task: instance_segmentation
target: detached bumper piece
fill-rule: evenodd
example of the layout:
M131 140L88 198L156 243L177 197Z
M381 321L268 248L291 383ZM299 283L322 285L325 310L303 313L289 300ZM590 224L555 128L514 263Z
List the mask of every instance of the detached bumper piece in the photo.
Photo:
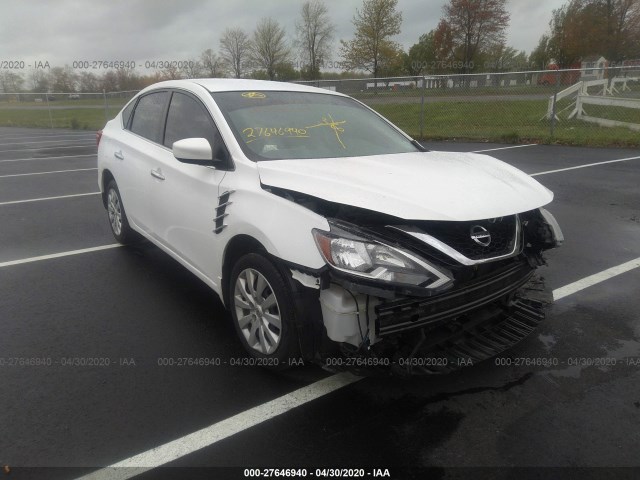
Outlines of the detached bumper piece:
M392 371L401 375L439 374L448 373L479 362L504 352L529 335L545 317L545 310L552 302L552 296L545 288L542 280L529 274L525 282L506 300L503 298L443 323L423 328L410 340L405 338L406 342L394 357Z

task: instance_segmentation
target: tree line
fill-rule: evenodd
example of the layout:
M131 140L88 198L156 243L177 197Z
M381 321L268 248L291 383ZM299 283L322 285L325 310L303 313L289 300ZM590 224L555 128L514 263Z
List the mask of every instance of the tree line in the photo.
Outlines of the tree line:
M83 92L135 90L164 79L216 77L250 78L288 81L372 76L376 77L410 75L511 71L547 68L552 61L562 68L570 67L589 55L601 55L613 63L640 58L640 0L568 0L564 6L553 11L551 23L530 55L506 44L506 33L510 20L505 0L447 0L436 28L420 36L417 42L406 51L393 39L401 32L402 14L397 8L397 0L364 0L352 19L354 30L352 38L339 40L339 47L334 49L336 28L326 4L321 0L307 0L301 6L292 40L278 21L269 17L260 19L251 33L237 27L229 27L222 33L217 50L207 49L198 56L184 62L171 62L151 73L139 74L133 69L121 68L98 74L73 68L69 66L35 70L25 77L16 71L0 71L0 88L6 92L32 91L37 92Z
M561 8L554 10L548 31L542 35L537 46L531 54L531 62L537 66L544 65L553 59L560 68L569 68L575 66L580 60L590 56L602 56L612 64L620 65L626 60L640 60L640 0L570 0Z

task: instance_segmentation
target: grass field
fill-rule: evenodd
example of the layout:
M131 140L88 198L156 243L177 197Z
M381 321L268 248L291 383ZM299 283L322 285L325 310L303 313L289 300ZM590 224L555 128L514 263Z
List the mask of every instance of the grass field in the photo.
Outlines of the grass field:
M640 124L640 109L592 105L583 105L583 109L587 115L593 116L595 117L639 124Z
M547 109L547 101L537 101L497 102L486 103L476 102L439 102L425 104L423 135L424 139L476 140L514 143L527 142L598 146L623 146L636 147L640 146L640 133L626 128L609 128L575 120L562 119L556 123L553 137L551 136L549 120L543 119ZM373 108L414 137L420 138L420 105L404 104L400 105L373 105ZM608 110L607 117L633 122L640 121L635 110L633 116L628 115L629 109L616 109L615 113Z
M547 100L532 100L477 102L466 102L462 99L458 101L428 102L424 106L424 122L422 139L472 140L511 143L529 142L597 146L617 146L640 147L640 133L623 127L611 128L565 118L570 109L563 113L556 124L553 138L550 133L550 122L543 118L547 109ZM81 99L81 105L74 101L59 102L50 111L41 105L36 108L25 108L23 103L18 108L6 103L0 104L0 126L70 128L74 129L97 130L104 126L106 118L113 118L122 107L114 101L105 114L104 105L92 105ZM372 107L415 138L420 138L420 122L421 104L374 104ZM614 107L599 107L597 112L593 107L587 112L592 115L601 113L601 117L636 123L640 123L640 110Z
M0 107L0 126L31 127L47 128L51 127L56 128L67 128L89 130L97 130L103 127L106 122L105 118L113 118L119 111L121 107L112 107L107 110L106 117L104 106L101 105L94 108L75 108L53 109L49 110L45 109L30 109L26 108L14 109L7 107Z

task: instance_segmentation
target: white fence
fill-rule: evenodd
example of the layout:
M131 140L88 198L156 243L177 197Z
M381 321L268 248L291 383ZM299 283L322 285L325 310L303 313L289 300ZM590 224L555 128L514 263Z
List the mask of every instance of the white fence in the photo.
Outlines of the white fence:
M602 118L588 115L584 110L584 105L593 105L611 107L619 107L635 109L640 109L640 99L621 98L611 97L597 97L586 95L578 95L576 102L576 118L580 120L598 124L598 125L608 127L626 127L636 131L640 131L640 124Z
M554 95L550 96L548 103L548 108L546 116L543 118L550 119L554 117L555 104L562 99L580 95L587 96L589 95L588 89L597 86L602 86L602 90L600 91L600 95L607 95L609 91L608 84L610 80L604 79L598 80L580 81L560 92ZM558 115L572 106L575 106L575 102L560 112L555 112L555 120L559 120ZM575 109L567 118L571 118L576 115L577 111Z
M625 127L635 130L640 130L640 124L602 118L587 114L584 109L585 104L610 107L618 107L636 109L640 108L640 99L615 97L611 95L632 91L628 82L640 82L640 77L615 77L610 79L602 79L586 81L580 81L549 97L547 111L543 119L551 120L555 122L560 121L560 114L572 108L572 110L567 119L574 118L607 127ZM562 110L557 111L558 102L566 98L573 99L573 102L566 106ZM588 89L598 87L597 92L590 93Z

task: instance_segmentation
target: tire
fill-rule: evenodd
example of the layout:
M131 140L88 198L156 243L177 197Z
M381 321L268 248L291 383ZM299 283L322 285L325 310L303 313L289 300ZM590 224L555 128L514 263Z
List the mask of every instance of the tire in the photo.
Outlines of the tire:
M288 360L295 357L299 352L298 339L295 322L295 310L290 289L283 276L272 262L261 254L251 253L240 258L235 264L230 277L230 308L235 329L246 351L253 357L261 361L257 364L275 370L282 370L289 367Z
M138 239L137 234L131 228L129 224L119 190L114 179L108 183L106 190L106 205L109 222L113 235L118 242L122 244L128 244Z

